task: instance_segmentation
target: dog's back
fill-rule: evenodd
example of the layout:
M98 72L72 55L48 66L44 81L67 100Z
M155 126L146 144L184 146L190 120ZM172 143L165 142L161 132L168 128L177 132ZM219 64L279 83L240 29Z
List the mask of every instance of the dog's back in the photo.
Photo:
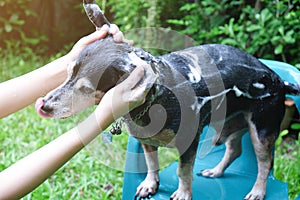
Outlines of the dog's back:
M197 116L202 108L204 113L211 113L211 106L206 104L216 100L217 104L215 107L222 108L222 103L226 102L226 116L234 112L241 110L248 111L252 104L266 98L277 95L283 96L285 93L284 89L285 85L281 78L258 60L245 52L230 46L214 44L193 47L178 51L156 58L155 64L156 70L159 74L159 77L156 88L150 92L149 99L155 97L155 101L151 104L158 104L164 106L170 118L167 119L178 124L182 118L180 115L182 108L187 109L191 109L195 111L194 115ZM143 105L130 113L134 116L144 110ZM145 124L150 123L147 113L145 113ZM208 116L202 116L203 119L209 118L210 114L205 114ZM229 100L224 101L226 96ZM177 131L178 127L173 130Z

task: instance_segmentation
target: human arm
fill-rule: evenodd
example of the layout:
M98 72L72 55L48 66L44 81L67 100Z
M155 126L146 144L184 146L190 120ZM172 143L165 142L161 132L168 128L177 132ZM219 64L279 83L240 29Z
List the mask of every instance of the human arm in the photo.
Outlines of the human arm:
M135 70L126 80L111 90L105 95L95 111L85 120L72 129L38 150L27 156L10 167L0 173L0 199L18 199L30 192L44 181L62 166L86 145L91 141L113 122L114 118L120 117L135 107L143 103L145 95L147 94L147 87L138 85L139 80L144 76L144 69L140 67ZM115 95L125 98L119 98L115 101Z
M89 44L106 36L108 31L108 26L104 26L99 30L93 33L80 39L74 46L70 52L64 56L40 68L21 76L2 83L0 85L0 119L23 108L29 105L35 101L39 97L43 96L53 89L60 85L67 77L67 70L68 64L75 60L81 51ZM114 40L119 42L123 41L124 38L122 34L119 30L117 26L112 24L110 28L109 27L109 32L114 36Z

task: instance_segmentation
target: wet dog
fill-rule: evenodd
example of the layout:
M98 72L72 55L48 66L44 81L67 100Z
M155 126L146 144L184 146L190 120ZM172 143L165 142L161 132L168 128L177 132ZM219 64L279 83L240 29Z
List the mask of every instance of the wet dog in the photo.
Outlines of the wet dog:
M146 178L137 189L137 196L144 198L157 192L159 183L158 171L159 167L156 150L160 146L174 147L178 149L180 157L177 173L179 177L178 189L172 194L171 199L191 199L192 195L191 184L193 179L192 172L200 134L204 126L209 125L218 131L213 141L216 146L225 143L226 151L223 159L215 168L204 170L201 175L208 177L217 177L222 176L225 170L241 153L241 139L244 133L249 130L257 158L258 164L258 173L256 181L251 191L246 195L245 199L263 199L266 191L266 181L272 165L272 149L280 129L280 124L284 114L284 100L286 94L299 94L300 90L298 86L285 82L276 74L254 57L238 49L224 45L212 44L197 46L156 57L140 49L132 47L124 43L115 43L111 37L107 37L92 44L87 47L69 69L69 75L65 83L45 96L44 100L39 102L38 111L41 115L59 118L67 117L91 105L100 101L102 95L133 71L137 64L136 60L132 59L132 55L147 62L158 76L156 81L147 95L145 103L133 110L124 117L128 132L139 140L142 144L145 154L148 170Z

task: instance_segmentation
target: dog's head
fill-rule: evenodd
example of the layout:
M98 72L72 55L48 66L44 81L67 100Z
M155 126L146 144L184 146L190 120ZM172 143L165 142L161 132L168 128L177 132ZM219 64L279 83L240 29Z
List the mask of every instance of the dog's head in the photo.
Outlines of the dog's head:
M37 112L43 117L48 117L63 118L68 117L92 105L99 103L102 97L110 88L114 87L117 83L125 78L135 67L135 61L130 58L130 53L134 53L132 47L125 43L115 43L111 37L106 38L98 41L88 46L85 50L83 50L76 61L69 65L68 72L68 78L62 85L50 92L43 98L39 99L36 103Z

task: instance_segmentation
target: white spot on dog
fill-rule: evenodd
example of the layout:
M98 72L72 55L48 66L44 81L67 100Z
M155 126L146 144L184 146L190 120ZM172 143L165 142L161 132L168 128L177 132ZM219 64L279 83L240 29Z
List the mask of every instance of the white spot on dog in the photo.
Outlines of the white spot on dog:
M233 89L234 90L237 97L238 97L242 96L243 92L240 90L239 89L237 86L234 86Z
M218 97L222 97L219 103L216 108L216 109L220 109L219 108L224 100L225 99L225 95L230 91L232 90L230 89L226 89L228 90L225 90L217 94L211 96L201 97L196 97L195 99L195 103L191 105L191 109L197 112L198 113L205 104L209 101Z
M199 63L199 59L197 55L196 56L194 52L186 51L188 52L179 52L181 51L175 53L183 57L188 59L188 60L192 63L188 65L189 69L192 72L188 74L189 78L189 79L192 83L196 83L200 81L201 79L201 73L202 75L201 69Z
M255 88L260 89L264 89L265 87L265 85L261 83L257 82L252 84Z
M253 96L246 92L241 91L237 86L234 86L232 89L235 93L237 97L243 96L250 99L261 99L266 98L271 96L271 94L267 92L267 93L257 96Z
M251 99L252 97L250 94L242 91L236 86L235 85L232 89L235 93L237 97L243 96Z
M201 79L201 71L200 67L196 67L189 65L188 65L191 72L191 73L188 74L189 78L189 79L192 83L196 83L200 81Z

